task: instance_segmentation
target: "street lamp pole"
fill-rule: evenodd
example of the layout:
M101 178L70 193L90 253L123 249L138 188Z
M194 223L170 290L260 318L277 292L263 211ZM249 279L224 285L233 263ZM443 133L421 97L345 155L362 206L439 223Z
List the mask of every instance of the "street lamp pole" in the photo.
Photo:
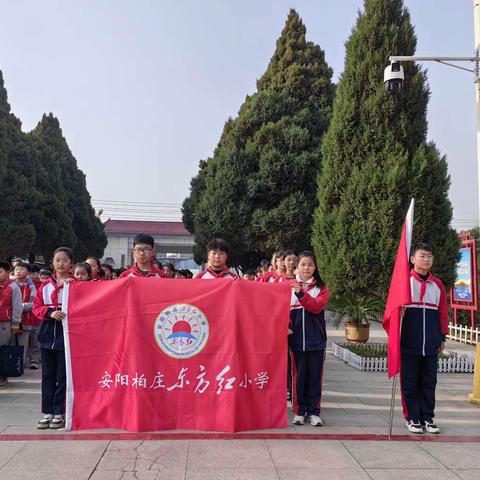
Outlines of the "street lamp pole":
M479 191L479 199L480 197L480 89L479 66L480 34L480 0L473 0L474 14L474 36L476 56L475 73L476 96L477 116L477 163ZM470 402L474 404L480 405L480 342L477 342L476 349L476 354L473 390L469 397Z
M475 77L476 103L476 109L477 121L476 125L477 131L477 166L478 184L479 206L480 204L480 89L479 66L480 31L480 0L473 0L474 16L474 37L476 57L475 58L475 71L474 69Z

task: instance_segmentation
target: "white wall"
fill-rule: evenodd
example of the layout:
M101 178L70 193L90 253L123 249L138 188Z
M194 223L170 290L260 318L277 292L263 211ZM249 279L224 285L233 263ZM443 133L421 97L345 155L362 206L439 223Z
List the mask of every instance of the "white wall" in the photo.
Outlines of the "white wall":
M113 258L114 262L114 268L119 268L122 266L121 262L122 254L125 255L125 265L129 265L131 261L131 250L133 246L133 239L135 235L128 235L116 234L107 236L107 245L105 249L104 254L101 260L103 264L107 258ZM175 253L175 246L187 246L192 247L192 256L193 254L194 237L192 236L158 235L154 237L155 244L162 245L168 245L172 251L168 253Z

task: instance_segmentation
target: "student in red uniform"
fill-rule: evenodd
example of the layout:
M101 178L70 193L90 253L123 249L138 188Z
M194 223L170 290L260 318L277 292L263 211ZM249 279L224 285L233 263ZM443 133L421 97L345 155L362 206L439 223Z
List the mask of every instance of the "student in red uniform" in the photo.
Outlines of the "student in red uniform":
M23 262L17 262L14 270L15 282L20 289L22 296L22 305L23 309L22 316L22 330L17 334L18 344L24 347L24 367L27 368L27 358L29 359L28 366L33 369L38 369L38 365L40 361L40 353L36 336L38 330L32 332L33 328L38 325L37 319L32 312L33 302L36 292L35 286L29 277L30 271L30 264Z
M199 274L194 278L207 280L225 278L233 279L238 278L237 275L229 271L227 264L230 251L230 246L225 240L218 238L214 238L206 245L207 253L207 269Z
M170 263L164 263L162 267L166 278L175 278L175 273L176 271L174 265Z
M295 272L297 265L297 253L292 250L288 250L284 252L284 260L285 272L275 278L275 282L281 282L286 281L295 282L296 280ZM291 357L290 352L287 345L287 399L291 401L292 395L292 378L291 371L292 373Z
M18 286L10 279L11 267L9 263L4 261L0 261L0 346L9 345L12 339L12 334L17 334L20 330L21 315L23 310L21 292ZM5 377L0 377L0 386L4 386L8 384L8 379Z
M255 281L260 281L260 283L263 279L263 276L267 274L270 270L270 264L268 260L264 259L262 259L257 269L257 273Z
M255 281L256 275L256 273L254 269L247 269L243 275L242 279L250 281Z
M66 377L66 371L63 328L62 322L66 315L62 310L64 285L73 280L71 269L73 265L73 251L67 247L58 247L53 254L53 266L55 273L50 279L42 284L35 297L33 307L33 313L42 320L38 337L41 349L42 361L42 410L43 416L36 425L38 429L58 429L64 427L65 423L64 415L65 411Z
M75 265L73 269L73 275L76 281L88 281L92 280L92 269L89 263L83 262L75 264Z
M165 277L163 270L160 270L153 261L155 255L154 244L154 239L150 235L142 234L138 234L134 239L132 252L135 263L132 267L120 274L120 278L131 277L154 277L156 278Z
M266 283L270 283L275 282L277 277L284 273L285 268L284 263L284 252L278 251L273 254L272 259L272 263L274 268L262 277L262 281Z
M33 318L33 324L32 329L30 333L30 338L29 353L27 356L27 365L30 365L30 369L34 370L38 369L41 362L41 355L40 348L38 342L38 334L41 320L36 317L32 312L31 314ZM29 278L33 283L37 291L44 281L40 278L40 274L41 270L40 266L34 263L35 264L30 264L30 273ZM32 306L33 309L33 303Z
M327 286L321 279L314 254L309 251L300 253L298 260L296 282L292 283L292 297L291 301L289 346L291 353L293 380L293 407L295 414L292 424L303 425L308 417L312 426L322 426L324 421L320 418L323 369L327 341L324 313L329 297L329 291Z
M84 263L88 263L91 267L92 271L92 276L91 280L94 281L99 281L103 280L104 274L104 272L102 268L100 260L97 257L93 256L88 256Z
M32 263L34 264L30 264L30 272L29 277L32 281L37 290L40 286L42 282L39 277L40 267L39 265Z
M295 280L295 270L297 266L297 255L295 251L291 250L287 250L284 254L284 261L285 271L281 274L274 280L277 282L281 282L287 280Z
M104 272L104 280L112 280L114 277L114 270L112 266L112 265L105 263L101 265Z
M46 267L44 267L40 269L39 274L39 279L41 283L42 284L46 281L50 279L52 277L53 273L51 269Z

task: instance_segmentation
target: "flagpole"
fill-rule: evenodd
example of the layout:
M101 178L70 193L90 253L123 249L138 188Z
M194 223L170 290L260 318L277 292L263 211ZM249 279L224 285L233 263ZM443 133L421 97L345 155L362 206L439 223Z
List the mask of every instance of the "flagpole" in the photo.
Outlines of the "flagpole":
M391 401L390 408L390 412L388 430L388 436L390 439L392 432L393 424L394 410L395 406L396 386L397 376L396 374L393 378L392 383Z

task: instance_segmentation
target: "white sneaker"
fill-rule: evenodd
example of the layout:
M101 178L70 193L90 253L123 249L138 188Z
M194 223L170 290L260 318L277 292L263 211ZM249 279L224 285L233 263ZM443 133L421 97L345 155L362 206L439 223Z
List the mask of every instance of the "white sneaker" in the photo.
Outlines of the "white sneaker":
M310 415L309 419L312 426L323 426L323 420L319 417L321 416L314 415Z
M292 424L297 425L304 425L305 423L305 416L299 415L295 415L292 421Z
M59 429L64 427L65 425L65 420L64 415L54 415L53 418L50 423L49 426L50 429Z
M38 421L37 426L38 429L48 429L53 418L53 415L51 414L44 414L41 420Z
M439 427L435 424L434 424L432 420L428 420L424 421L424 428L425 432L433 434L437 434L441 432L440 431Z
M423 433L423 429L421 423L417 421L410 420L406 422L406 426L407 428L410 433L421 434Z

